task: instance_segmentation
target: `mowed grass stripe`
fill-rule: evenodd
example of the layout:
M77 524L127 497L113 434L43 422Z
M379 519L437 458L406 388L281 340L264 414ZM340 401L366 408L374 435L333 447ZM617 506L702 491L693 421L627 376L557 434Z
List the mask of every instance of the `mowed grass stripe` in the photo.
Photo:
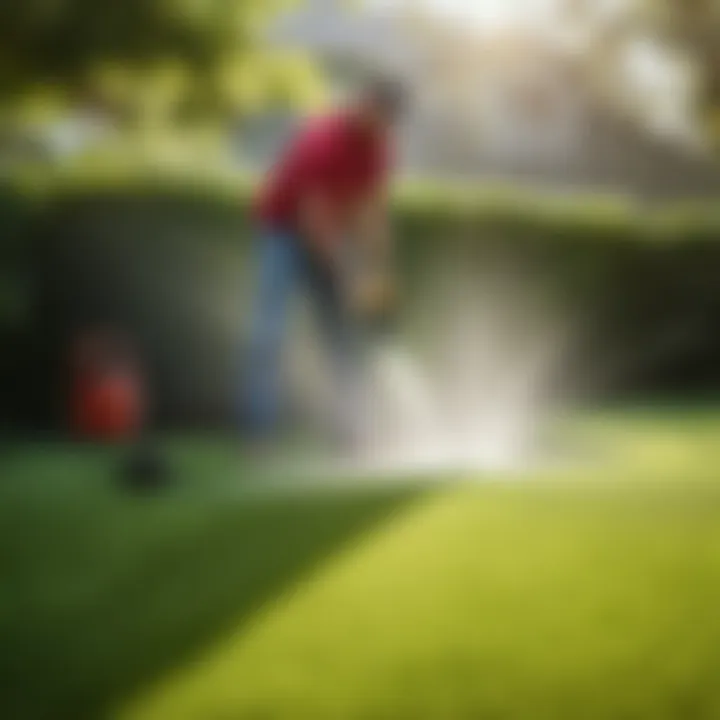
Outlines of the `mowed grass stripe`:
M720 543L720 489L707 484L544 485L520 484L456 488L437 492L325 564L223 640L117 714L124 720L201 720L219 718L523 718L714 717L720 712Z

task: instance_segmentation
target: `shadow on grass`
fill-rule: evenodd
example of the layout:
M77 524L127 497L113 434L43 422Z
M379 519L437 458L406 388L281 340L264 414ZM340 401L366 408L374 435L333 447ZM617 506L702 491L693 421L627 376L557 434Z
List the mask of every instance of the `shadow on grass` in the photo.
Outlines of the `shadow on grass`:
M192 458L190 486L156 498L140 499L123 496L108 480L108 457L101 453L57 450L34 451L28 463L13 462L0 488L0 536L2 584L0 591L0 716L14 720L97 718L171 668L188 660L203 646L250 619L263 604L311 572L320 561L404 507L420 492L409 488L352 490L340 493L316 492L301 497L273 496L250 501L218 492L217 477L231 467L210 453ZM208 467L207 477L197 476L203 464Z

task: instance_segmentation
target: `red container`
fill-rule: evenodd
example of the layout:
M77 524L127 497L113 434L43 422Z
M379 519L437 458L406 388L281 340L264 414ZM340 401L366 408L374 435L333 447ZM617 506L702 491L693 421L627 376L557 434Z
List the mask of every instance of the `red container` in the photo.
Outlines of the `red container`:
M75 354L71 395L71 421L74 432L83 439L114 442L132 439L141 431L144 418L144 398L140 374L127 349L117 342L104 337L82 342Z

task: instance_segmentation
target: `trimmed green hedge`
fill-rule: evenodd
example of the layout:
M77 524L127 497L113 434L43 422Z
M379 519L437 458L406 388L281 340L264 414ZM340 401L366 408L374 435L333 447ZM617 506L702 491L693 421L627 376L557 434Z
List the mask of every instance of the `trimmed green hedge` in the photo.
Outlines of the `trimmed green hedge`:
M27 312L19 332L16 312L1 319L5 347L10 337L9 318L14 318L15 369L36 389L32 415L49 414L48 398L58 396L62 353L73 333L92 323L107 320L127 326L145 347L158 374L160 416L179 420L227 418L237 372L249 283L252 224L249 211L253 183L246 179L172 175L148 171L127 174L25 175L1 192L0 287L32 289L34 302L19 303ZM498 262L538 281L580 320L582 341L573 360L603 374L605 367L621 358L619 375L602 391L683 392L720 387L720 207L688 204L650 208L621 197L541 196L517 189L432 186L406 183L398 191L393 208L399 243L399 264L407 283L409 315L437 263L454 254L477 263L478 273Z
M568 234L578 238L610 235L632 241L682 241L705 237L715 239L720 235L720 204L688 201L651 206L623 195L547 192L500 185L442 184L406 180L399 182L393 205L398 216L422 223L438 221L505 228L509 230ZM252 178L233 174L200 173L147 168L109 169L49 172L45 169L29 170L11 184L11 191L17 198L40 205L84 196L160 195L207 202L216 206L227 204L241 210L249 205L256 183Z

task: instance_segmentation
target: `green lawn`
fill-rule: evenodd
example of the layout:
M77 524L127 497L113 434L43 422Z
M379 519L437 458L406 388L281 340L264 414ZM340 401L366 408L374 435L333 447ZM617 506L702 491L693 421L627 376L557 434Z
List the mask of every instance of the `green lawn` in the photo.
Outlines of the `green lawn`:
M448 478L433 484L356 484L350 489L258 494L243 491L260 483L231 446L213 440L171 441L168 446L178 473L178 487L162 497L133 497L116 489L112 451L45 444L6 449L0 460L0 687L0 717L12 720L114 717L126 720L243 720L285 718L530 718L720 718L720 412L647 411L594 417L582 423L582 465L520 477Z

